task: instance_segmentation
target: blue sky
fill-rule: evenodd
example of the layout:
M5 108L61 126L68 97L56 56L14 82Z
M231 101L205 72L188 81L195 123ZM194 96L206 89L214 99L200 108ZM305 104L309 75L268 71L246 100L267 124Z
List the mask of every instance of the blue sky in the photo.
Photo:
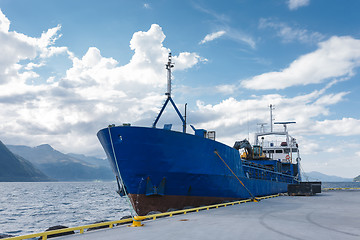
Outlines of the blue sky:
M359 111L360 17L356 10L360 8L360 2L355 0L340 1L310 0L251 1L243 0L222 2L218 1L34 1L0 0L0 122L1 140L6 144L22 144L32 146L46 143L63 152L72 152L104 157L104 153L96 138L96 131L112 123L130 122L134 125L151 126L165 97L166 81L165 63L169 52L173 53L175 65L173 76L173 98L183 112L185 102L189 107L188 121L197 127L217 131L217 139L231 145L237 140L252 137L260 122L269 122L268 104L275 104L275 121L291 120L298 123L289 127L290 133L299 141L302 157L302 165L305 171L319 171L327 174L353 178L360 174L360 115ZM158 126L172 121L180 131L181 125L174 112L169 108Z

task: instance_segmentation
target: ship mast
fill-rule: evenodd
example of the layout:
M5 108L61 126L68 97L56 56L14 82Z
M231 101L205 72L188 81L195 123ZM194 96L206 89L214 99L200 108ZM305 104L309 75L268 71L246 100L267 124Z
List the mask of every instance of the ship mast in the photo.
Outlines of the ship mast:
M169 97L171 97L171 68L175 67L174 66L172 62L172 57L170 52L168 58L168 63L165 65L167 70L167 92L164 94L167 95Z
M172 56L170 52L168 56L168 61L166 65L167 75L167 92L164 94L168 97L167 98L163 106L155 120L152 127L156 129L156 125L160 118L168 103L169 101L172 104L176 112L180 118L183 124L183 132L186 133L186 121L183 116L182 116L175 103L172 99L171 94L171 68L175 67L174 66L174 64L172 61Z
M270 104L269 108L270 106L270 130L271 128L270 132L273 132L273 121L274 119L273 118L272 111L274 108L272 104Z

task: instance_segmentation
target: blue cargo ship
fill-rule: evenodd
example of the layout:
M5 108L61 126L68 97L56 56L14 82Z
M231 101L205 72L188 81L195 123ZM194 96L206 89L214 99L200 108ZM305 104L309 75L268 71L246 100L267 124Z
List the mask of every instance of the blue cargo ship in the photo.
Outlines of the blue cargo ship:
M168 72L167 98L152 127L139 127L126 124L119 126L111 125L99 131L97 135L105 151L116 177L119 186L118 193L129 198L132 205L137 214L144 215L152 211L166 212L170 209L181 209L188 206L197 206L250 198L254 199L258 196L287 192L287 185L300 182L299 163L300 159L298 146L295 139L288 134L286 125L293 122L283 122L278 124L284 124L284 132L273 132L271 123L271 132L261 131L255 135L256 141L254 147L246 140L235 142L233 147L224 144L215 140L215 132L202 129L196 129L192 126L194 134L186 134L186 115L182 116L171 96L171 69L173 65L170 53L166 68ZM160 129L156 125L168 103L173 106L183 123L183 131L181 132L171 130L171 125L166 125ZM285 136L285 140L278 143L274 140L265 143L264 137L275 136Z

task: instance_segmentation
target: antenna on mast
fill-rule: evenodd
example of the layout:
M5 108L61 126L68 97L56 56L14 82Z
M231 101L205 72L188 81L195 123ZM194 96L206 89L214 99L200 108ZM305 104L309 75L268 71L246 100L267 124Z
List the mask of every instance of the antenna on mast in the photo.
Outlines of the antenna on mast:
M167 92L164 94L167 95L169 97L171 97L171 68L175 67L174 66L174 63L172 63L172 57L170 52L168 56L168 61L166 65L165 64L167 71Z
M265 132L264 127L264 125L268 124L266 123L258 123L257 125L261 126L260 127L260 132L263 132L261 133Z

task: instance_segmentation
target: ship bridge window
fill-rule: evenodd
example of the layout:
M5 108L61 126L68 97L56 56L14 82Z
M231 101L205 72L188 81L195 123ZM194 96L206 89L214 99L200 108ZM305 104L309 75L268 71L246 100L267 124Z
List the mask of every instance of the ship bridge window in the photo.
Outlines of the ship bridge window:
M284 152L280 149L281 150L275 150L275 153L282 153Z
M292 148L292 152L297 152L297 148Z
M264 153L274 153L274 150L263 150Z
M285 150L284 148L284 153L289 153L290 151L290 149L286 148Z

